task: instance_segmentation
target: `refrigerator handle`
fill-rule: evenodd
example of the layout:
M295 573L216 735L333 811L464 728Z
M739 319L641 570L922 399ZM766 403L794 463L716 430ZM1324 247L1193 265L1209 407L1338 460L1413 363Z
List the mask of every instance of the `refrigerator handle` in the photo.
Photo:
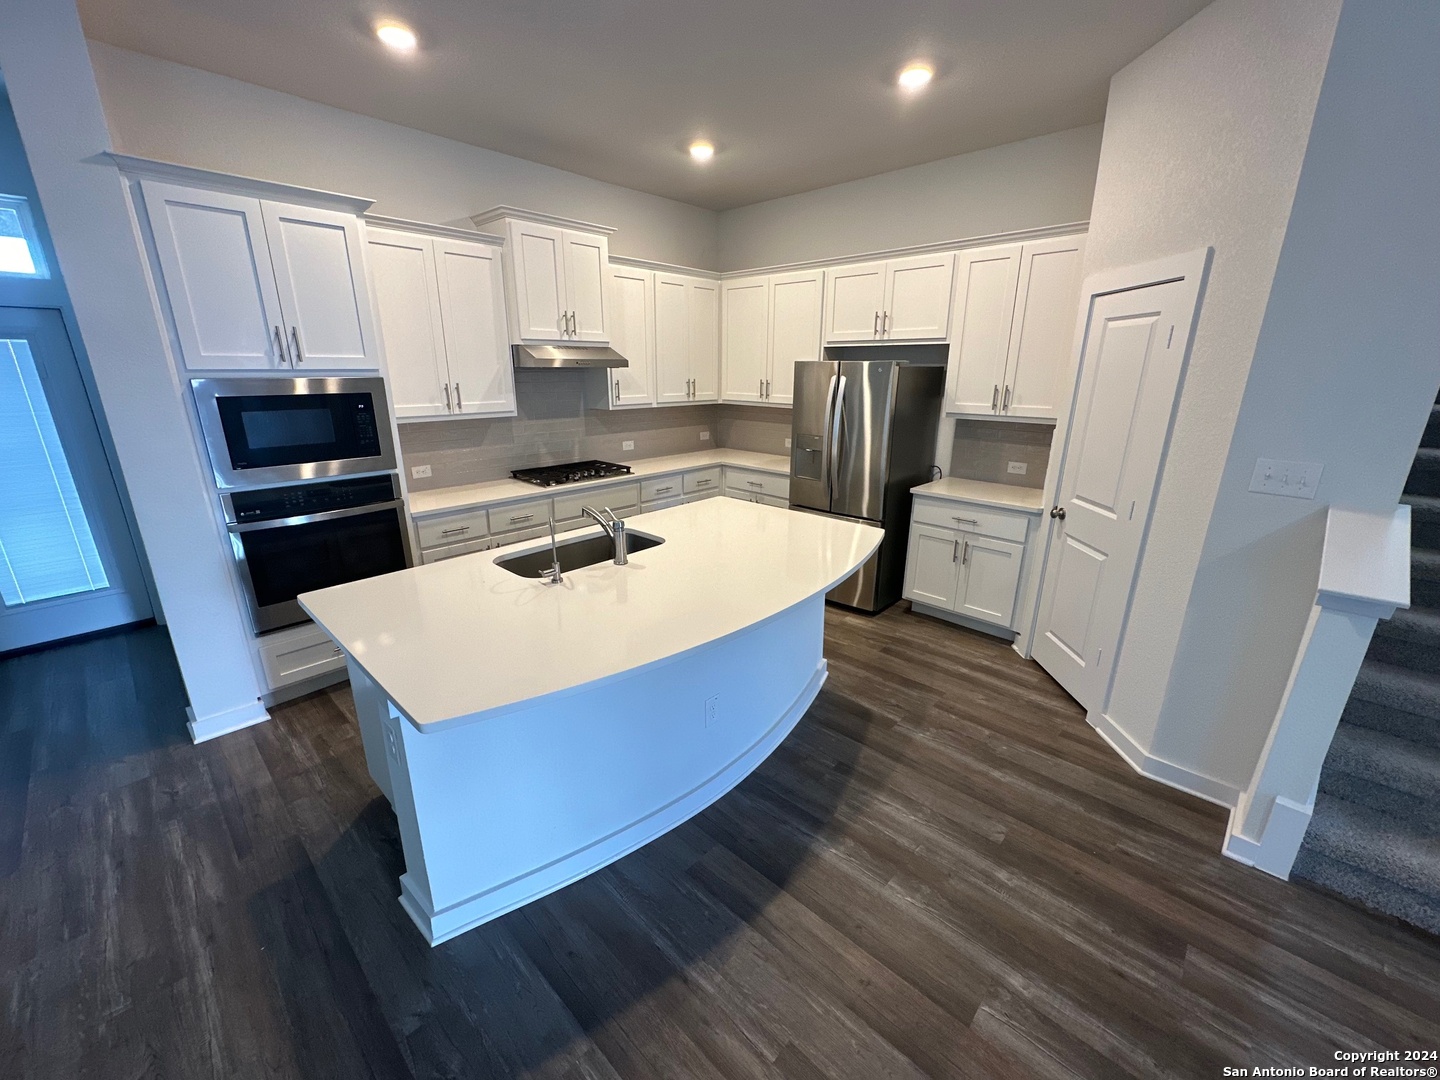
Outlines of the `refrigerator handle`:
M833 392L830 398L830 414L828 420L828 432L829 438L828 453L829 463L828 478L829 494L833 511L835 493L839 485L839 460L841 445L841 429L844 415L843 404L847 378L843 375L832 376Z

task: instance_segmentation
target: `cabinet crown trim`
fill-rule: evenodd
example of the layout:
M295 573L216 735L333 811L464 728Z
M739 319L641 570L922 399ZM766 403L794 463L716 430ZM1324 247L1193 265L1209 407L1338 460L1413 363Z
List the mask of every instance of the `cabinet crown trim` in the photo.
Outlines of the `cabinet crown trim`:
M502 219L516 219L563 228L609 236L615 233L615 228L584 221L505 205L500 205L471 216L470 221L477 228Z
M653 260L612 254L609 259L610 264L635 269L643 269L720 281L722 275L716 271L696 268Z
M960 251L974 248L1052 238L1088 232L1089 219L1082 221L908 246L856 254L851 254L766 266L720 272L721 280L743 277L770 275L809 269L837 269L851 265L884 261L907 256Z
M187 186L295 203L322 208L330 208L362 214L374 204L373 199L256 178L224 173L185 165L110 152L105 152L96 157L113 163L124 175L171 181Z
M399 231L503 247L505 240L502 236L463 227L434 224L380 215L366 214L362 218L368 227L384 230Z

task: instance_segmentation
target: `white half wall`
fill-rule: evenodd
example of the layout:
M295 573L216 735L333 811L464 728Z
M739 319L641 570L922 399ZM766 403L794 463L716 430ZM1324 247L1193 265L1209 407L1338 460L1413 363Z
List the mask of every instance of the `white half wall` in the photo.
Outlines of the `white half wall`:
M628 189L102 43L88 43L108 122L117 151L243 176L250 176L375 199L374 213L436 223L456 222L501 203L614 226L611 253L712 270L717 267L717 217L716 212Z
M112 147L74 4L45 0L0 0L0 63L33 176L150 563L196 721L216 716L266 718L248 630L239 606L225 540L216 520L214 490L188 426L179 378L171 360L145 274L141 248L120 175L113 166L95 159Z
M1096 124L1041 136L723 212L719 216L719 270L728 271L847 256L893 248L1072 223L1089 219L1101 141L1101 125Z

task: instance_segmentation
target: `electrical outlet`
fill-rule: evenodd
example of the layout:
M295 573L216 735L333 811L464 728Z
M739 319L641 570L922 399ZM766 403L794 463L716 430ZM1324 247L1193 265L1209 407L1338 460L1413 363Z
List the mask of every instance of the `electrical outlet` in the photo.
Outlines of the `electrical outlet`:
M1010 461L1007 465L1007 470L1008 474L1024 475L1028 472L1028 463L1016 461Z
M1249 487L1249 491L1305 499L1314 499L1323 469L1323 463L1298 462L1269 459L1258 459Z
M704 704L704 719L705 727L709 728L715 724L717 717L719 696L715 695L707 699Z
M787 450L791 448L791 438L787 436L784 440L784 446Z
M398 763L400 759L398 741L398 734L394 727L387 725L385 731L386 746L389 757Z
M710 440L710 432L707 430L702 430L699 434L699 438L702 442Z
M622 451L633 451L635 448L635 444L633 440L624 440L622 443Z
M417 465L411 467L410 472L412 479L420 479L432 477L432 467L429 465Z

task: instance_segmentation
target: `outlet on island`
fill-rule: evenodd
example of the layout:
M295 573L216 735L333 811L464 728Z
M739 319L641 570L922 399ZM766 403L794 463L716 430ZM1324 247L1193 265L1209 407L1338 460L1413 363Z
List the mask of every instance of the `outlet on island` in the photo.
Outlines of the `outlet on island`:
M719 697L716 695L706 699L704 706L704 725L708 728L714 725L717 718Z

